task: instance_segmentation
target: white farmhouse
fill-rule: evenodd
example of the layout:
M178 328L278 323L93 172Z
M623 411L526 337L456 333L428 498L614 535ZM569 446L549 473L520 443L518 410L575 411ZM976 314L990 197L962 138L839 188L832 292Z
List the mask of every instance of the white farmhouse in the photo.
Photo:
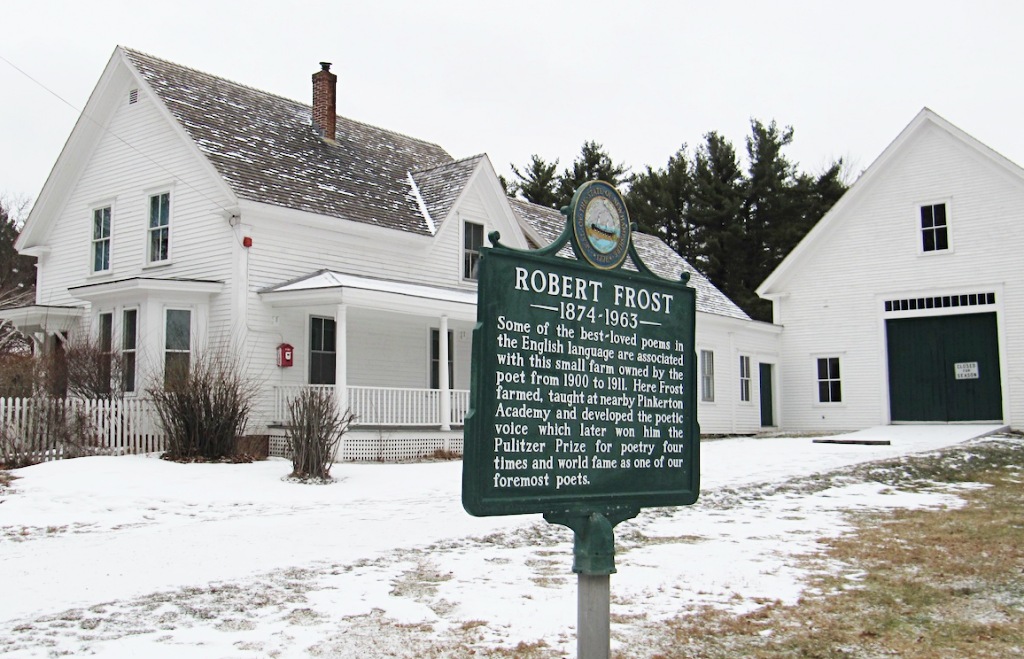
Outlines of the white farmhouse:
M1020 429L1024 423L1024 208L1024 170L932 112L924 108L757 290L774 304L774 322L784 328L781 335L781 424L789 430L845 430L898 422L1004 422Z
M286 400L301 387L330 387L356 413L359 426L345 439L345 459L390 459L461 447L461 427L468 403L472 327L476 317L476 264L487 233L499 230L504 244L525 249L547 244L564 221L557 212L507 198L486 155L455 160L439 146L336 116L336 77L326 62L312 77L312 107L119 46L113 54L38 199L16 245L20 252L39 257L36 305L1 312L51 351L70 338L88 335L130 357L125 386L134 397L159 384L164 371L229 347L262 388L248 432L281 437ZM653 270L673 278L686 268L698 293L697 339L702 375L699 418L705 433L753 432L776 423L770 385L776 376L778 327L754 322L659 240L639 235L636 240Z

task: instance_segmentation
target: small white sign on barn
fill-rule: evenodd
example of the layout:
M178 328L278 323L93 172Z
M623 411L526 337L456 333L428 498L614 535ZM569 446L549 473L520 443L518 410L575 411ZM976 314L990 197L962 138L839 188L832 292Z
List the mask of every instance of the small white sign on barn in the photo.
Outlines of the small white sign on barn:
M975 379L979 379L979 367L978 362L960 362L954 364L955 379L958 380Z

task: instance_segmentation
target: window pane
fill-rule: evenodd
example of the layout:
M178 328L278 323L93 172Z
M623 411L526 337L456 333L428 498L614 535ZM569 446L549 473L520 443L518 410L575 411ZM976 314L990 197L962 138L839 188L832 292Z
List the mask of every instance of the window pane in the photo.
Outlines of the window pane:
M190 318L191 312L188 310L172 310L167 310L166 323L166 341L165 345L167 350L177 350L188 351L190 348Z
M310 384L324 384L331 385L336 384L336 353L332 352L313 352L310 356Z
M935 245L935 250L944 250L948 249L948 241L946 229L944 228L936 230Z
M137 310L133 309L129 310L125 310L123 314L122 343L123 350L133 350L136 348L137 320Z
M841 383L838 381L834 381L830 383L830 402L841 402Z
M168 226L169 221L169 193L162 194L150 197L150 226L151 228Z
M123 353L123 388L125 392L135 392L136 359L136 353L133 351Z
M944 204L938 204L932 207L933 219L934 217L933 226L940 227L946 226L946 210Z
M99 315L99 346L101 351L108 353L112 351L112 313L104 313Z
M936 248L935 235L933 230L929 229L924 231L923 236L923 251L934 251Z
M165 386L169 386L184 382L187 378L189 370L190 356L189 352L167 352L165 355Z
M921 225L922 229L927 229L933 227L934 223L932 215L932 208L929 206L924 206L920 208L921 221Z
M836 379L840 378L839 365L839 358L828 358L828 366L829 378Z

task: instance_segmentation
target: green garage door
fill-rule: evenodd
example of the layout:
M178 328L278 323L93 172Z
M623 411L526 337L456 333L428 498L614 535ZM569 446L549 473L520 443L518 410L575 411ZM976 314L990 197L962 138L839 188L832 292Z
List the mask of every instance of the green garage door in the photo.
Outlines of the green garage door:
M974 314L886 320L891 421L1002 421L998 339L995 313Z

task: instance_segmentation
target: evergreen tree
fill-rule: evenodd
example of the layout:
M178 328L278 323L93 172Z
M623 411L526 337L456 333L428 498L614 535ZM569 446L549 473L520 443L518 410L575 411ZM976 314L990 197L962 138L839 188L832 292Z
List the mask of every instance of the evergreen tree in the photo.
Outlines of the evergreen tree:
M14 247L20 227L15 214L20 210L4 198L0 198L0 308L20 307L32 304L34 300L35 268L35 258L18 254ZM22 353L30 349L31 343L6 321L0 321L0 353L18 352Z
M694 228L695 242L701 246L693 263L731 299L740 286L738 259L744 259L744 227L742 211L745 181L733 144L716 132L705 134L705 143L696 151L693 168L693 191L690 208L690 221Z
M558 182L557 191L559 208L569 204L576 189L585 182L593 180L603 180L617 187L629 182L628 169L624 164L615 164L602 145L594 141L588 141L583 144L580 154L573 163L572 167L565 169Z
M559 198L556 190L558 186L557 173L558 160L549 163L536 154L532 154L530 161L525 169L525 174L518 169L515 165L511 165L512 172L519 179L506 188L513 196L518 194L527 200L533 203L553 208L559 208L558 203Z
M634 176L625 199L631 220L637 224L640 231L656 235L693 264L702 246L695 240L690 209L693 190L691 166L685 144L669 160L666 168L655 170L648 166L643 172Z

